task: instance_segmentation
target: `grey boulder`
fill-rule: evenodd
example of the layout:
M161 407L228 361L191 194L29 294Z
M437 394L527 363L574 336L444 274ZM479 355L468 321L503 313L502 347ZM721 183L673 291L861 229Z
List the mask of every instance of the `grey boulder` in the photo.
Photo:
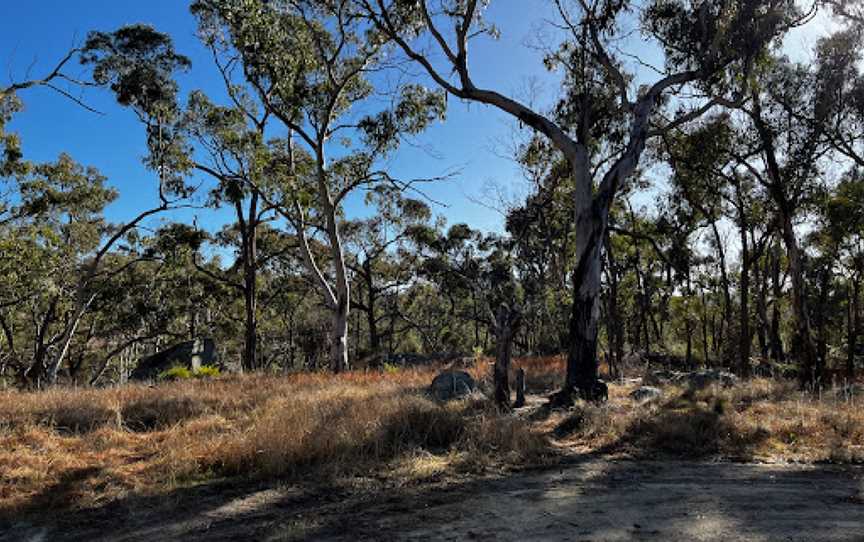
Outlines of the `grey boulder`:
M439 373L433 380L430 387L431 394L437 399L441 401L445 401L459 398L471 394L476 388L476 383L468 372L452 370Z
M643 386L633 391L628 396L639 404L646 404L657 400L661 398L663 394L661 390L658 388L650 386Z

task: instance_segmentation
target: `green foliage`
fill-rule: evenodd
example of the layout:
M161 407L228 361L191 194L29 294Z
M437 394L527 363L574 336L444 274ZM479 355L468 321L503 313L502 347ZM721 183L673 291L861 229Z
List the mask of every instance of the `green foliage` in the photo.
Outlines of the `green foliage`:
M187 69L192 65L188 58L175 52L171 38L144 24L135 24L123 27L114 32L91 32L86 39L81 56L82 64L93 65L93 78L97 84L110 86L120 104L136 108L153 117L171 112L175 108L178 87L173 78L175 71Z
M203 365L193 373L194 377L199 379L214 378L220 376L221 372L219 368L215 366L207 365Z
M387 374L394 374L398 373L401 369L398 365L393 364L386 362L385 362L383 366L383 371Z
M193 373L187 367L181 366L175 366L165 371L161 372L157 377L161 380L167 380L171 381L178 380L187 380L193 378Z
M203 365L194 372L184 366L175 366L165 371L161 372L158 376L159 380L175 381L176 380L202 379L215 378L221 375L221 371L217 366Z

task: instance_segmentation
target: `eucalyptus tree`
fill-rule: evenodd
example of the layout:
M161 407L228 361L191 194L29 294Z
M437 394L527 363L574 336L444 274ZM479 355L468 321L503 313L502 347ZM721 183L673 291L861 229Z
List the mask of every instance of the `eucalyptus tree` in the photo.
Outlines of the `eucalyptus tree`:
M90 82L78 79L70 74L68 67L82 50L76 47L69 50L48 73L39 78L17 81L0 88L0 276L5 286L0 294L0 326L5 347L0 347L0 375L11 364L22 374L31 368L30 360L26 361L15 340L16 326L13 312L25 301L32 301L39 296L40 289L50 277L52 266L56 261L50 253L50 248L55 246L57 229L41 222L46 216L57 217L67 211L87 213L84 208L98 207L114 196L102 184L102 178L95 170L82 168L67 155L62 155L54 162L38 163L25 159L19 134L7 130L7 124L25 107L20 95L25 91L38 87L48 88L88 110L93 109L59 85L65 83L81 87L90 86ZM92 206L87 204L92 197Z
M55 262L65 270L54 269L57 287L46 289L48 300L43 306L34 297L32 307L39 315L33 358L22 375L31 385L54 384L71 347L80 324L100 293L99 286L107 277L122 270L126 264L112 265L112 251L136 229L144 219L171 207L173 202L167 197L180 186L161 175L159 205L140 213L128 222L109 225L102 216L102 210L117 194L103 184L105 180L95 169L82 167L63 154L55 163L36 164L23 160L16 136L2 132L3 178L15 178L22 196L7 218L11 221L34 219L27 228L34 234L30 247L43 252L53 244L57 250L54 255L40 254L45 262ZM87 86L112 86L122 104L135 106L142 118L171 100L176 91L176 87L159 85L167 72L186 65L185 59L174 53L169 42L163 41L147 27L133 27L113 36L91 32L83 46L72 50L46 78L13 85L0 91L4 123L20 106L15 92L33 86L47 86L86 107L84 103L56 85L60 79ZM77 56L83 64L93 65L92 80L80 81L64 74L66 63ZM154 56L141 52L133 43L155 39ZM154 125L149 132L151 149L155 149L162 140ZM147 163L156 169L162 152L151 152ZM110 60L101 56L99 52L111 48Z
M736 128L729 114L723 114L705 120L687 130L682 130L664 137L663 151L673 170L672 185L675 193L698 213L699 220L707 222L710 226L720 261L724 295L724 320L731 325L731 287L726 271L726 257L717 222L724 217L737 226L739 255L737 340L727 341L726 348L738 354L737 367L742 376L749 376L751 366L750 357L753 336L750 305L752 267L761 257L773 232L772 221L768 219L770 204L765 190L754 178L750 171L737 160L747 154L750 137Z
M169 39L145 26L136 25L122 29L113 34L91 32L80 52L82 64L93 66L92 85L109 86L121 104L132 107L147 126L149 153L144 162L159 173L159 203L154 207L143 211L127 222L115 225L100 225L95 221L77 220L70 224L70 229L91 227L98 229L88 235L89 251L67 261L80 263L82 271L76 274L77 282L71 290L72 300L63 318L60 332L53 340L50 354L43 362L41 352L37 349L39 362L28 370L27 377L31 382L53 384L64 361L79 325L99 293L96 285L108 272L103 266L113 248L139 226L146 218L170 209L176 202L171 195L185 195L187 189L179 178L167 174L167 163L176 153L176 149L172 149L162 131L162 118L172 110L177 86L171 83L171 71L187 67L188 60L175 53ZM48 173L52 175L75 177L86 176L91 184L99 188L101 182L96 183L91 179L99 174L92 170L83 173L80 167L60 162L62 170ZM114 196L103 196L92 201L91 205L104 205ZM51 303L47 314L51 314L55 308ZM141 48L142 42L147 44L146 50Z
M559 398L567 400L574 387L590 397L596 378L596 358L603 241L614 196L636 170L648 139L668 128L681 125L707 111L721 100L710 98L688 110L681 110L671 121L662 120L657 112L670 97L687 89L703 95L709 90L722 91L737 98L736 85L744 80L768 43L782 35L796 9L793 2L787 0L719 2L656 1L641 7L640 29L644 37L653 40L664 55L663 73L657 81L637 88L640 82L624 69L623 57L610 45L626 33L622 22L635 5L625 1L570 2L554 1L560 15L559 26L567 33L560 48L549 53L548 64L564 69L563 100L553 118L493 89L484 88L474 81L469 64L469 43L477 37L494 35L499 31L482 17L489 3L476 0L423 0L417 1L354 0L380 31L392 38L407 57L420 66L445 92L457 98L495 106L544 136L555 151L563 155L574 183L572 207L575 236L575 261L566 386ZM443 65L433 60L433 54L423 47L429 42L444 60Z
M776 218L778 234L785 247L790 276L796 347L800 363L800 378L802 385L814 385L821 379L823 365L816 348L811 322L811 308L807 296L805 256L795 227L817 203L826 181L826 157L832 150L827 138L829 126L821 112L824 104L818 71L781 57L773 59L751 86L746 100L738 108L744 115L742 130L749 142L746 148L735 154L736 161L769 195Z
M846 358L845 369L847 379L851 382L855 377L856 356L860 355L859 338L862 328L861 316L862 288L864 281L864 181L860 170L856 169L845 175L836 188L827 196L824 207L824 234L832 248L831 257L836 259L842 274L846 281Z
M266 140L266 132L270 115L255 104L242 87L232 84L230 68L220 63L216 44L210 44L225 82L232 104L229 108L215 105L200 91L193 92L189 97L186 109L177 122L176 129L198 147L203 158L193 154L194 169L206 173L218 182L210 194L209 205L216 208L226 205L234 212L236 237L228 232L220 238L238 247L237 261L241 270L240 279L222 274L211 275L242 294L244 302L244 344L242 362L244 369L253 370L259 367L258 342L258 275L260 269L273 254L259 254L261 229L275 218L274 206L265 201L259 187L265 182L262 178L267 168L270 155Z
M10 312L0 317L9 349L15 353L14 337L18 336L21 343L33 346L30 356L16 356L17 374L29 384L38 386L52 383L64 359L79 323L95 297L100 262L105 256L99 245L106 225L103 214L104 207L116 198L116 192L105 185L105 178L92 168L85 168L62 154L55 163L21 164L17 177L16 205L10 211L18 218L5 224L0 231L0 273L4 279L3 305ZM13 321L28 313L36 325L15 330ZM89 280L85 283L80 280L83 275Z
M395 150L403 136L416 133L444 114L443 96L416 85L403 85L393 91L392 107L376 113L370 112L377 106L372 74L386 67L383 55L386 38L353 13L348 0L285 0L281 1L199 0L191 6L205 40L219 41L224 49L232 51L242 65L244 77L265 110L289 133L283 141L281 159L271 163L269 182L278 189L271 199L296 232L306 265L332 314L332 368L338 372L348 367L348 319L350 307L350 283L340 223L344 199L358 187L381 183L399 183L378 168L381 158ZM330 274L311 248L312 236L328 245ZM340 154L334 148L336 141L345 145Z
M392 321L398 319L398 313L392 309L392 301L388 303L388 298L399 295L401 289L406 288L414 277L419 264L419 254L411 249L412 234L419 228L428 227L431 217L431 210L425 202L405 196L404 192L387 185L379 185L367 193L367 203L372 206L374 214L368 218L349 221L345 224L346 242L350 251L346 262L358 282L351 303L365 314L369 354L379 359L383 341L395 328Z

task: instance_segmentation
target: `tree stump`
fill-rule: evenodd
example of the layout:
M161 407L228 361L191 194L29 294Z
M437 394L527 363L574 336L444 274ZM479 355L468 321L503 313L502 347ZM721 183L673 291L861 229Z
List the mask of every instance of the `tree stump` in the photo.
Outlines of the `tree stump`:
M518 368L516 375L516 392L517 396L514 404L514 408L519 408L525 405L525 393L526 389L525 378L525 372L523 368Z

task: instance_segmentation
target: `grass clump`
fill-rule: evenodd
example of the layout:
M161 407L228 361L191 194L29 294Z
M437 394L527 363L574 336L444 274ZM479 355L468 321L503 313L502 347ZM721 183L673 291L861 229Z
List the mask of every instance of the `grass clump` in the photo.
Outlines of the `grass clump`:
M215 378L220 376L221 372L219 368L215 366L207 365L203 365L193 372L193 376L198 379L211 378Z
M159 373L158 378L160 380L174 381L179 380L188 380L194 377L191 370L183 366L175 366Z
M194 378L199 379L214 378L220 376L221 372L218 367L209 365L203 365L193 371L184 366L175 366L158 374L158 379L166 381L189 380Z

